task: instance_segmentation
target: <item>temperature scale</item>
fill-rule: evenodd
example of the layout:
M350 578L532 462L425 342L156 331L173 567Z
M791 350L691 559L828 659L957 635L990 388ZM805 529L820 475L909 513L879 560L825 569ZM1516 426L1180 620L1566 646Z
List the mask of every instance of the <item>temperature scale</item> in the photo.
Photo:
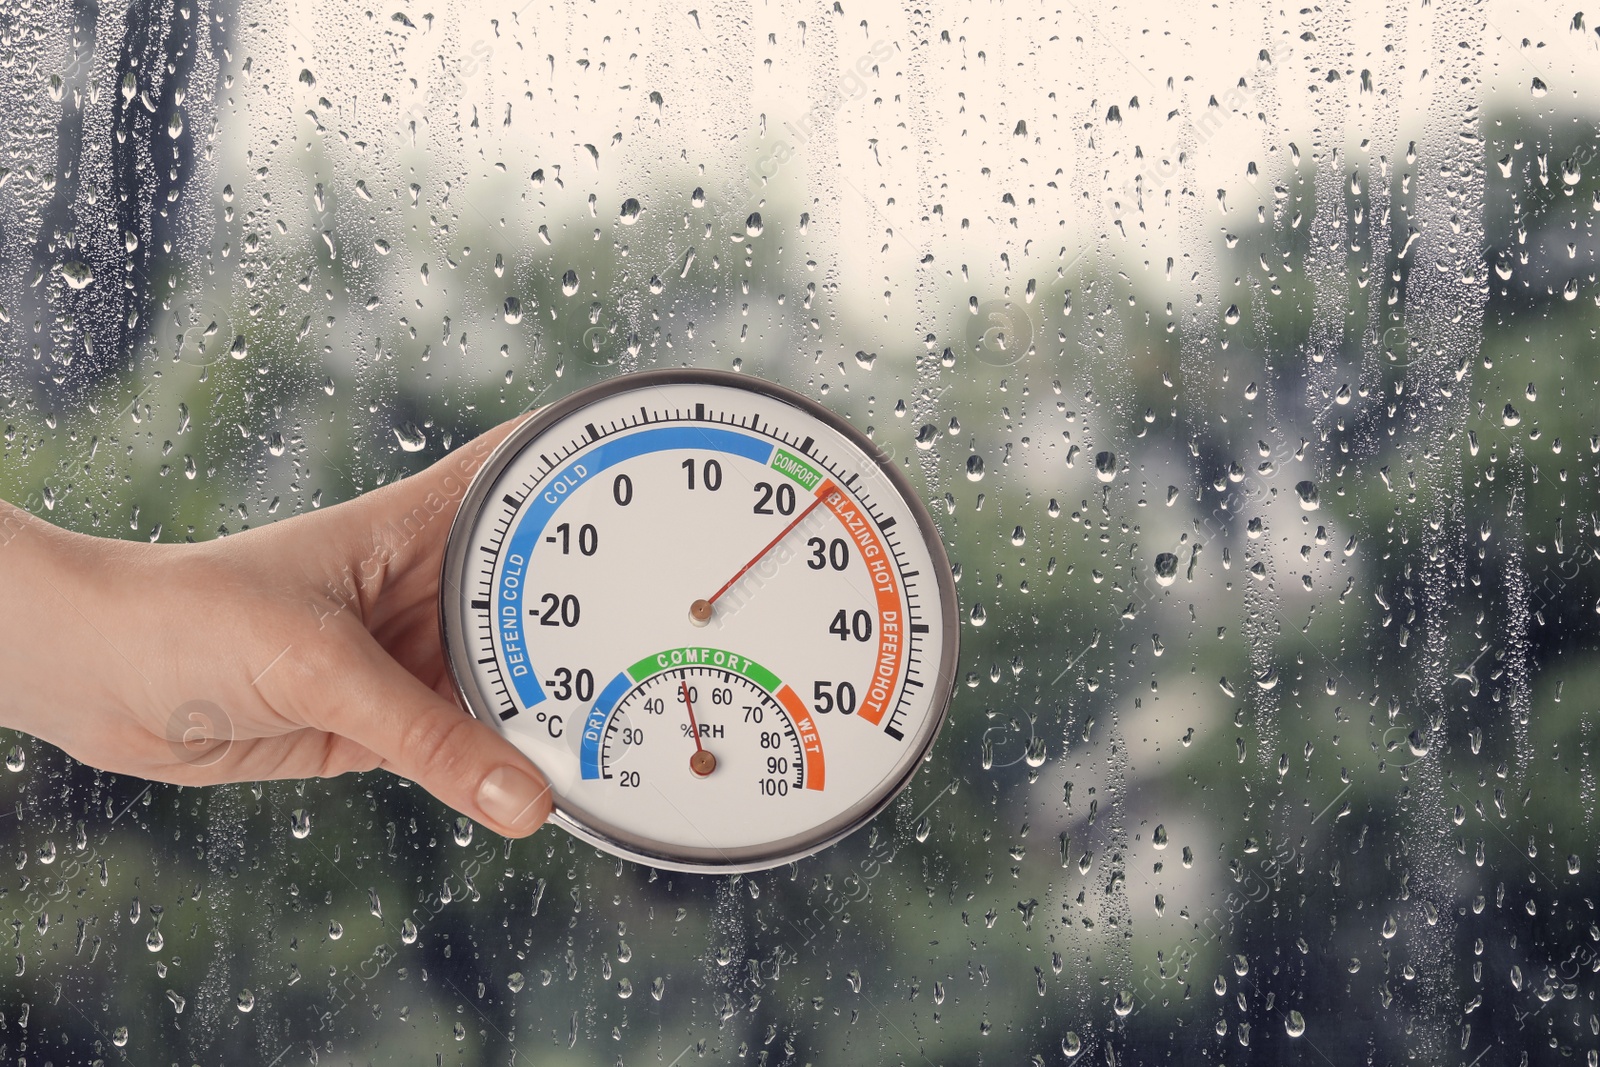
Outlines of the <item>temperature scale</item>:
M928 753L946 714L957 660L957 606L949 563L934 524L907 481L864 435L825 408L787 389L736 373L680 369L633 373L584 389L538 412L497 448L470 485L449 536L440 586L447 660L465 708L506 736L542 770L553 787L555 821L580 838L621 857L676 871L730 872L771 867L823 849L866 823L896 796Z

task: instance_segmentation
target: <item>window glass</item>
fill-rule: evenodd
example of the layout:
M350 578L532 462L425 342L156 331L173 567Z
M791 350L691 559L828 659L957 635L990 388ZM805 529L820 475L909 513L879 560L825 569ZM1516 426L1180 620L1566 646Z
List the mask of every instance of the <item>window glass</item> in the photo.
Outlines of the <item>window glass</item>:
M164 543L222 537L346 500L415 471L504 419L615 375L656 366L731 368L789 385L853 420L910 476L939 520L958 579L963 645L951 718L927 763L893 807L846 841L798 864L738 878L674 874L616 860L552 828L510 845L386 773L190 790L99 773L12 733L0 782L5 952L0 1057L19 1062L930 1062L1433 1062L1600 1061L1600 855L1596 855L1598 326L1595 25L1567 7L1446 1L1373 10L1178 4L1029 6L434 4L178 1L171 5L13 5L0 11L0 495L65 528Z

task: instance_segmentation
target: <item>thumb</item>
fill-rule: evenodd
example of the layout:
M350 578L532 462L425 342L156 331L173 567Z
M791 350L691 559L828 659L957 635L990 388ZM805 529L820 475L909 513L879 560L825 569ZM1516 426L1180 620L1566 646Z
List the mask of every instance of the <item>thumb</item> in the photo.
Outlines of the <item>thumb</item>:
M421 471L360 496L353 507L342 506L320 514L337 517L353 542L351 553L358 559L386 558L393 572L402 574L423 563L436 570L454 516L477 472L509 435L533 413L529 411L490 429Z
M503 422L466 442L422 471L367 494L361 498L392 507L431 493L457 503L477 472L513 431L536 413L529 410Z
M359 661L328 672L323 678L333 687L318 726L350 738L380 756L386 768L421 785L442 802L503 836L520 837L533 832L549 817L554 801L545 776L503 736L427 687L371 642L358 656Z

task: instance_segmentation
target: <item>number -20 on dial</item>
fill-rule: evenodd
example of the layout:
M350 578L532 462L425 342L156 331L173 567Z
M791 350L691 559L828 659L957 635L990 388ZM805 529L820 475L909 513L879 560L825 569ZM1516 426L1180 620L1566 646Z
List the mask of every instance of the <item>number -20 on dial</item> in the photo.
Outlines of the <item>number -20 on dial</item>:
M504 441L475 478L451 530L440 586L447 659L467 710L503 733L545 772L555 793L556 821L572 833L618 855L674 870L729 871L765 868L809 854L859 828L895 797L929 750L946 713L957 656L956 604L948 561L931 519L903 476L842 418L788 390L737 374L692 369L634 373L579 392L539 412Z

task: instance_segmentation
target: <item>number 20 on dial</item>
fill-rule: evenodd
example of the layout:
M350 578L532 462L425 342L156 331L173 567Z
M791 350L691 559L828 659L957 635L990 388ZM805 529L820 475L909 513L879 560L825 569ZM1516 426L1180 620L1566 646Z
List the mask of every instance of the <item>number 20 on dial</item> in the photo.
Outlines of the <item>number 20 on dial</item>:
M766 868L815 852L862 826L895 797L929 750L948 709L957 655L956 601L948 561L933 522L904 477L853 427L820 405L778 386L725 371L667 370L635 373L575 393L524 422L493 454L471 484L450 534L440 586L447 659L465 707L515 743L550 778L558 825L613 854L669 869L721 872Z

